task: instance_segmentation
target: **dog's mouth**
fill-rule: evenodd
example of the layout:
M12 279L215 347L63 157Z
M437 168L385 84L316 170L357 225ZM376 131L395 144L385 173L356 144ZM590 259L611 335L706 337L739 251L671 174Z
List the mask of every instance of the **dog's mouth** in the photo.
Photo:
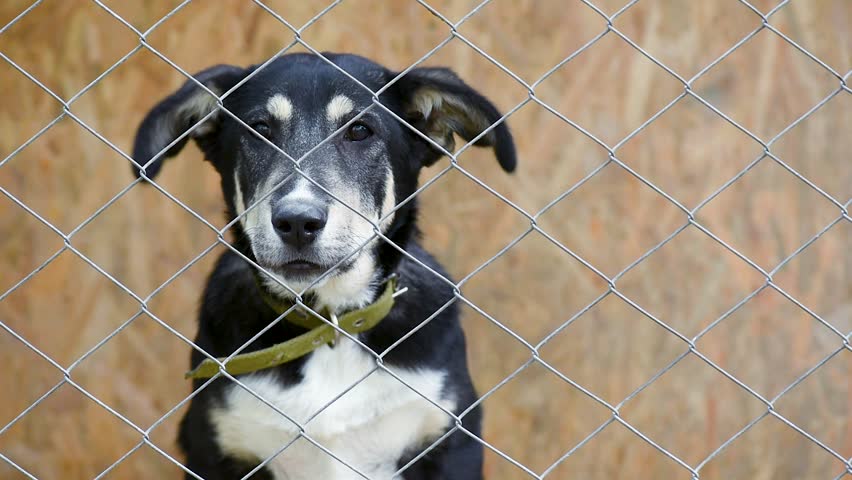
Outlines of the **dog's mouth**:
M274 266L271 270L288 279L297 280L311 280L316 279L321 276L328 278L335 276L349 269L349 264L335 266L335 264L321 264L313 261L301 259L287 261Z
M287 277L294 277L298 278L313 277L319 276L328 271L330 267L306 260L293 260L282 264L276 268L280 273Z
M324 255L316 255L311 252L299 254L295 252L278 252L274 255L263 255L270 252L261 249L256 258L259 266L265 270L276 275L283 280L293 282L309 282L327 280L346 272L352 267L358 258L345 258L341 260L339 256L328 253Z

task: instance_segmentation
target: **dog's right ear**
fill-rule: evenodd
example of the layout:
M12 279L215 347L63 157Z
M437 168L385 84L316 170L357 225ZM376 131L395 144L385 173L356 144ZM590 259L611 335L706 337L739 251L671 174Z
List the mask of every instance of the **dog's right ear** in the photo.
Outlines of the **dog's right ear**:
M199 82L218 96L222 95L246 76L250 70L228 65L217 65L193 75L197 83L189 79L182 87L155 106L146 116L140 125L134 142L133 157L138 164L143 166L161 151L212 111L217 109L217 98L212 96L198 85ZM165 159L177 155L191 136L204 151L205 139L216 132L223 113L218 111L174 145L166 152L145 168L146 175L150 178L155 178ZM138 177L141 171L134 165L134 172Z

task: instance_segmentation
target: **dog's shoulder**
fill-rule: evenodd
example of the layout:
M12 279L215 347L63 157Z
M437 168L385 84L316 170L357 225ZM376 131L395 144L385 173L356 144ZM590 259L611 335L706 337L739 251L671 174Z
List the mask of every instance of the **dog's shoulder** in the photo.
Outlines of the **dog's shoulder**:
M230 337L237 334L238 329L261 323L268 314L268 310L258 292L253 274L247 262L231 251L226 251L219 258L214 269L210 274L205 286L201 304L199 317L201 329L208 329L218 337Z

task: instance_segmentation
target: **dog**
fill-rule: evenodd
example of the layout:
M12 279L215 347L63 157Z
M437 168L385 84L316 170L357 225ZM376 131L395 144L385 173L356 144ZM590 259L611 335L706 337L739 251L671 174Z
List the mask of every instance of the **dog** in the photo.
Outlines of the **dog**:
M223 375L192 380L196 392L180 425L178 441L190 472L207 480L254 478L281 480L406 479L482 479L482 465L481 412L467 366L465 343L451 283L445 270L418 243L416 192L419 172L453 150L456 136L492 149L501 168L511 173L517 164L513 138L496 107L447 68L413 67L402 76L366 58L349 54L296 54L281 55L261 68L221 65L205 69L151 109L139 126L134 145L135 173L153 180L165 159L177 155L191 137L220 176L228 220L233 222L233 247L220 256L204 290L195 344L213 357L226 358L247 343L243 352L265 352L313 330L290 320L292 312L311 317L322 312L327 335L319 346L294 358L234 375L238 383ZM331 326L331 321L379 302L389 309L374 327L349 335ZM193 349L190 367L197 368L211 359ZM278 316L298 299L303 302L284 318Z

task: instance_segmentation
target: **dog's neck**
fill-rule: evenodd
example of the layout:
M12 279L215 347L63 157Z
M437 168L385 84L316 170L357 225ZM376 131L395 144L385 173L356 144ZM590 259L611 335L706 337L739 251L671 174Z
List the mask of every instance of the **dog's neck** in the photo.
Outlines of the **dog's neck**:
M394 244L383 242L376 248L377 256L376 262L379 269L384 271L386 275L398 271L398 267L404 255L401 251L407 251L411 241L419 237L420 233L416 226L416 219L418 207L416 199L412 199L396 213L394 221L388 228L384 235Z

